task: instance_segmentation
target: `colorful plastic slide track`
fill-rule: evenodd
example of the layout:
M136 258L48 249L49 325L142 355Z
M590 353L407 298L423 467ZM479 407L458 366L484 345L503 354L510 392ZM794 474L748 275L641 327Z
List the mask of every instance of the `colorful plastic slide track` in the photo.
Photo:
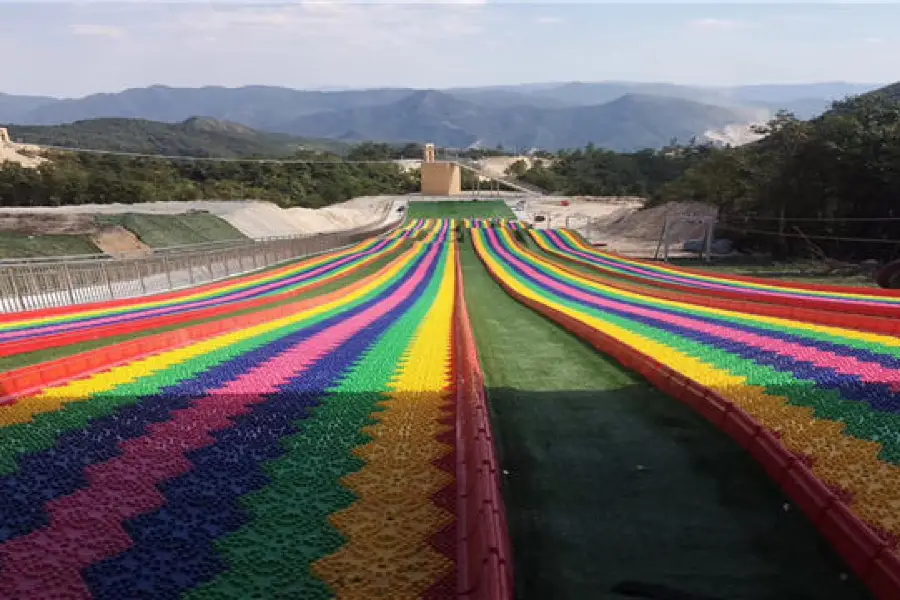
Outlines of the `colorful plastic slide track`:
M57 323L94 317L98 314L118 314L167 307L206 300L223 301L233 299L235 295L249 290L260 293L270 291L273 286L289 284L297 274L337 262L345 263L350 258L357 258L361 254L370 254L396 244L397 240L409 238L410 232L419 231L429 223L424 220L408 223L386 235L370 239L351 246L260 273L237 277L177 291L163 293L150 296L84 304L71 307L60 307L36 310L25 313L0 313L0 331L41 323Z
M855 315L895 319L900 318L900 295L898 291L782 282L777 283L759 278L714 275L625 257L596 250L575 233L567 230L530 230L531 234L537 244L545 251L580 264L591 266L606 274L637 282L674 290L715 297L829 311L843 314L852 328ZM900 333L897 328L892 333Z
M848 315L846 310L838 311L820 307L810 308L780 304L778 298L762 296L743 296L739 293L730 294L726 297L698 293L694 290L655 285L648 279L638 279L620 275L595 265L586 265L577 260L572 260L542 242L537 245L543 251L542 258L560 269L582 276L604 285L622 290L666 300L670 300L718 309L830 326L847 327L868 332L895 335L900 329L900 320L866 315Z
M900 338L883 335L700 306L619 289L563 269L521 246L506 229L476 229L471 234L477 253L492 276L511 296L566 328L704 415L754 455L840 552L853 569L881 599L900 598L900 556L897 551L900 526Z
M263 273L241 277L190 289L140 298L35 311L0 315L0 342L4 342L1 352L16 353L28 351L11 343L27 339L46 348L50 344L65 345L69 341L51 342L61 333L90 330L91 334L81 334L97 337L105 334L104 326L121 326L124 322L138 323L142 329L160 322L166 316L173 323L189 315L193 318L203 318L210 315L209 308L226 308L229 313L252 306L249 302L258 301L270 302L281 297L306 291L330 277L344 274L397 250L413 228L422 229L423 224L409 224L383 237L365 241L346 248ZM153 323L148 323L147 319L158 319Z
M0 598L381 598L512 598L512 577L497 473L479 368L463 304L453 222L417 223L424 241L412 242L391 263L337 291L213 323L202 334L90 371L90 353L64 383L42 384L13 396L0 413ZM117 315L127 304L116 304L108 313ZM51 315L68 324L65 311ZM409 240L409 228L395 237ZM116 353L115 345L97 353Z
M103 338L176 325L181 325L249 310L258 310L314 290L337 278L351 274L379 260L397 253L401 247L401 240L385 239L359 244L345 250L328 254L262 275L246 277L200 290L191 290L174 295L133 300L114 306L93 306L62 312L56 309L50 314L27 313L0 323L0 356L18 355L39 350L60 347Z
M473 218L469 219L462 219L461 223L465 229L481 229L493 227L507 227L514 230L521 228L527 228L527 223L521 222L515 219L499 218Z

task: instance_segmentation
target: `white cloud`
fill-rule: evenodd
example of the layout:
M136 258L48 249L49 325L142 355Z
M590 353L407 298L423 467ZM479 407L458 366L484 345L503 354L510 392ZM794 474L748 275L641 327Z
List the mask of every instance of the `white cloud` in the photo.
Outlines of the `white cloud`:
M711 18L703 18L693 20L688 22L688 26L693 29L707 31L731 31L744 26L744 22L729 19Z
M553 25L558 24L563 22L563 19L561 17L551 16L540 16L535 19L536 24L547 25Z
M100 37L112 39L120 39L124 37L126 33L124 29L117 27L104 25L90 24L74 24L70 26L70 31L73 35L89 37Z
M304 2L299 4L275 6L212 6L180 13L174 26L183 32L207 36L215 34L221 39L229 36L248 37L260 35L268 40L308 38L328 36L337 44L359 45L378 41L400 46L412 42L421 43L422 38L446 39L475 34L484 29L476 14L485 0L457 0L449 3L403 2L368 4L338 1L322 2Z
M888 42L887 40L881 37L867 37L863 39L864 43L875 45L882 45Z

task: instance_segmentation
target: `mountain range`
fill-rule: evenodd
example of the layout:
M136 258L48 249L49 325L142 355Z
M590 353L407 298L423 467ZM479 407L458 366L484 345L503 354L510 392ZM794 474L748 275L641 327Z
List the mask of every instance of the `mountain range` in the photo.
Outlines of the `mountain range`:
M61 125L6 125L13 140L27 144L155 155L228 158L264 157L269 158L289 157L302 150L328 151L340 154L350 149L339 141L303 139L283 134L258 131L240 124L206 118L193 117L178 123L168 123L128 118L102 118L83 120Z
M28 125L55 125L111 117L180 123L197 116L236 123L262 131L311 138L326 138L342 141L431 142L444 147L497 146L554 150L591 144L621 151L663 146L673 138L685 141L693 137L716 139L717 132L766 119L779 109L790 110L802 118L810 118L826 110L834 100L871 91L880 86L875 84L825 83L707 88L661 83L605 82L596 83L570 82L429 90L398 88L332 91L308 91L268 86L180 88L154 86L68 99L0 94L0 122Z

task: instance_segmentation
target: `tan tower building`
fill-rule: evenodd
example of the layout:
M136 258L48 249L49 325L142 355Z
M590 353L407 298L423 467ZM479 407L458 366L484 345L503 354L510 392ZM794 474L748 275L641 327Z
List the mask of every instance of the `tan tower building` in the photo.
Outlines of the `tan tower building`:
M452 196L461 194L461 174L459 165L455 163L442 161L436 161L434 144L430 143L425 145L423 161L421 168L421 191L423 195L434 196Z

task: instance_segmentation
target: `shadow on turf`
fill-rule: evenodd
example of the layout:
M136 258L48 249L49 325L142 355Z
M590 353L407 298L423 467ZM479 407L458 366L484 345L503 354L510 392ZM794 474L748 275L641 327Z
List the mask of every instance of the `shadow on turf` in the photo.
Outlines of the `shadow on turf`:
M489 390L497 446L504 475L504 491L514 555L519 599L602 599L645 598L661 600L861 600L873 597L855 577L841 578L849 570L803 514L787 505L785 496L747 452L687 407L640 382L614 390L537 392L495 387Z

